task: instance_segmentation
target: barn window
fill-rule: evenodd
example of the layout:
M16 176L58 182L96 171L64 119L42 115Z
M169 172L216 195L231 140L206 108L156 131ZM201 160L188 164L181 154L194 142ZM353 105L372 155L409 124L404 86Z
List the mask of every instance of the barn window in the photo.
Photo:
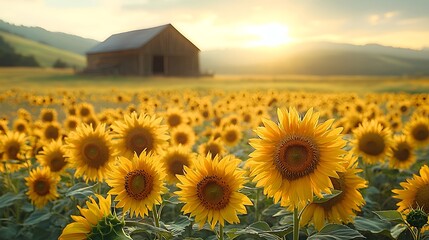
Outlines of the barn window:
M153 74L164 74L164 56L156 55L154 56L153 57L153 64L152 68Z

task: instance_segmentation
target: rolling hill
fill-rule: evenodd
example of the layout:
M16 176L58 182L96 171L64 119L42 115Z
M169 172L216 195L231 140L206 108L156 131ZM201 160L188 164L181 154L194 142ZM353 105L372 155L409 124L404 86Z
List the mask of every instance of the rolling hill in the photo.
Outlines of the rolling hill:
M54 32L48 31L40 27L36 27L20 26L16 25L0 20L0 31L8 32L28 39L60 49L62 49L82 55L88 50L100 42L92 39L84 38L79 36L68 34L60 32Z
M318 75L429 75L429 51L425 50L416 50L390 47L375 44L361 45L357 45L337 43L319 42L311 42L290 45L279 48L230 49L206 51L201 53L201 67L203 71L225 74L295 74Z
M86 63L85 57L79 54L60 49L47 45L6 32L0 31L0 36L14 48L16 52L26 56L33 55L42 67L51 67L56 60L60 59L70 65L75 66L79 68L83 68Z

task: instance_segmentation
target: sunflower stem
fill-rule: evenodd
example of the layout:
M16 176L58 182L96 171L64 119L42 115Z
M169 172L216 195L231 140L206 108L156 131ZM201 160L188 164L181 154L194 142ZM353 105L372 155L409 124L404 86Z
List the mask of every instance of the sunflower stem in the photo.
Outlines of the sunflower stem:
M155 227L159 228L160 227L159 218L159 217L156 205L154 203L152 211ZM155 235L157 236L156 239L161 239L160 235L158 234Z
M219 223L219 229L218 240L223 240L224 238L224 232L223 225Z
M255 204L255 220L258 221L260 220L259 209L258 204L259 206L259 198L260 192L260 188L257 188L256 193L255 202L254 206Z
M293 240L299 240L299 214L298 207L294 207L293 218Z
M421 238L421 228L415 228L417 229L416 236L416 240L420 240Z

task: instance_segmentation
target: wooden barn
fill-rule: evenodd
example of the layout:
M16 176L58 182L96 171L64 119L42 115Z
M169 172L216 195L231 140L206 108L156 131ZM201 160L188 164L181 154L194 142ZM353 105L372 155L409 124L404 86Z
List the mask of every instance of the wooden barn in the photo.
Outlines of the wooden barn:
M116 34L111 36L104 41L94 47L87 52L87 67L86 72L93 73L125 75L134 75L151 76L155 75L172 76L195 76L200 74L199 69L199 49L170 24L160 26Z

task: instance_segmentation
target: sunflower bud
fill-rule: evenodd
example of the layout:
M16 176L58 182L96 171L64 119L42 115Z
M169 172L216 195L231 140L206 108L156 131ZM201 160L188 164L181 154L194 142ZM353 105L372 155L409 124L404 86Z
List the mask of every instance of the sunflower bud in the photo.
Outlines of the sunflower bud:
M89 240L102 239L123 240L127 240L132 239L124 233L123 228L125 224L125 223L122 219L122 221L115 215L110 214L99 221L97 225L92 228L92 232L88 234L87 239Z
M410 225L420 229L421 228L428 223L428 215L421 209L417 208L410 211L410 213L406 216L406 220Z

